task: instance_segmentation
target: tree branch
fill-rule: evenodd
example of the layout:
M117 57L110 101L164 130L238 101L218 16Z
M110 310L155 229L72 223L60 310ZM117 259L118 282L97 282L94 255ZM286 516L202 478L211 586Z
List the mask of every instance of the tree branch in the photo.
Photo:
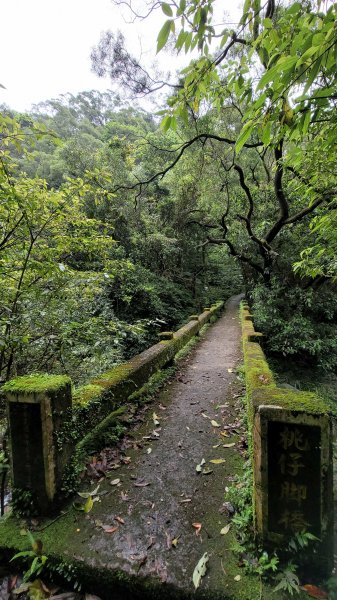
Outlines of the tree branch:
M257 244L262 255L265 261L270 261L269 253L270 247L268 243L264 240L259 239L253 232L251 224L251 219L253 215L254 208L254 204L252 195L250 189L246 184L243 170L240 165L234 163L234 169L239 173L240 186L244 191L248 200L249 204L248 214L245 216L238 214L237 213L237 217L246 224L247 233L252 241Z
M283 190L282 182L283 172L283 165L282 161L283 155L283 140L281 140L279 146L275 148L276 170L274 181L274 188L280 211L279 214L279 218L269 231L265 238L268 244L269 243L274 240L277 235L284 225L289 216L289 209L287 200Z
M214 140L226 143L230 145L235 145L236 141L228 138L213 134L204 133L198 135L181 145L177 150L178 154L174 160L169 165L146 180L136 182L135 184L127 185L120 185L113 189L110 193L115 193L120 190L131 190L139 187L141 193L143 186L147 185L159 178L163 179L166 174L177 164L187 149L198 141L200 141L205 144L207 140ZM244 144L245 147L254 148L262 145L262 141L249 144L249 143Z
M288 224L295 223L301 220L303 217L312 212L321 204L327 200L328 199L324 197L322 198L323 197L319 198L309 206L308 206L289 218L284 222L284 224Z
M186 226L195 224L196 225L200 226L202 228L215 229L219 229L219 225L217 224L213 224L200 222L196 220L190 220L185 223Z
M232 243L224 238L213 238L207 237L208 243L219 245L225 244L228 246L230 254L234 257L238 258L240 261L248 264L261 275L264 276L264 271L262 267L257 263L256 263L246 256L241 253L237 252Z

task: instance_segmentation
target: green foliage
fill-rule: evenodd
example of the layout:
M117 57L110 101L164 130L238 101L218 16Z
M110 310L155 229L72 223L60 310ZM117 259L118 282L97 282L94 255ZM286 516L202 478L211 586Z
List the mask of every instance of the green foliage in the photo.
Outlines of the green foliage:
M38 512L37 506L35 497L30 490L24 490L20 488L12 488L12 497L11 504L14 515L19 517L26 518L37 516Z
M329 596L328 596L330 600L336 600L337 596L337 579L336 577L332 577L330 578L329 578L326 584L329 594Z
M152 375L148 381L143 387L132 394L128 399L131 402L137 401L140 404L144 404L152 401L153 398L156 394L164 385L175 373L175 367L167 367L156 372ZM184 348L188 347L190 343L188 343Z
M154 342L160 329L179 325L190 312L222 295L229 295L232 288L223 272L221 254L210 253L210 272L207 276L204 253L198 248L203 232L193 232L193 243L190 247L190 232L184 230L185 209L180 201L181 193L155 185L139 202L135 211L133 194L125 191L115 192L116 186L144 173L159 165L166 165L169 157L160 131L156 132L151 118L143 111L119 107L116 98L92 92L63 97L36 107L36 122L29 116L5 116L0 123L3 133L2 166L0 173L0 219L4 226L0 233L0 283L5 292L0 304L0 381L31 372L68 373L76 383L83 382L140 351ZM59 172L69 176L57 180L47 173L58 163ZM158 153L153 147L158 143L164 144L163 153ZM60 138L47 134L47 127L57 132ZM152 145L144 146L142 139L145 135Z
M83 451L76 448L72 455L71 459L65 468L62 479L61 489L62 495L66 498L73 495L78 489L80 484L82 474L85 468L86 455Z
M71 585L75 590L80 591L82 586L80 580L80 574L79 570L75 565L64 560L54 565L51 561L48 565L48 569L51 574L56 574L58 578L62 579Z
M255 574L261 577L267 577L272 574L278 571L279 559L275 554L271 556L264 550L260 556L252 559L251 557L244 558L243 561L245 568L248 573Z
M109 292L114 309L119 318L126 321L133 321L141 326L143 318L148 317L148 325L152 325L154 333L160 331L160 327L169 328L181 322L186 314L187 310L191 311L193 306L191 299L188 292L163 276L158 275L139 265L136 270L130 271L127 278L116 277L109 287Z
M300 254L301 260L294 263L294 271L304 277L312 277L310 278L324 277L336 279L337 273L337 263L336 259L337 251L337 238L336 234L337 228L337 210L335 207L335 202L331 202L328 214L317 215L310 224L310 233L309 244Z
M264 7L252 0L245 3L237 33L227 29L219 31L214 23L216 17L213 11L214 0L210 0L202 5L191 0L167 10L165 4L161 5L165 14L174 18L165 22L158 36L157 52L166 45L171 31L177 27L175 46L178 53L183 49L187 52L198 48L200 57L184 69L182 87L169 102L168 115L182 116L186 106L191 105L196 113L207 101L218 110L227 99L229 93L234 93L240 101L245 103L241 132L235 143L238 154L255 129L264 134L266 145L275 144L286 134L293 140L299 140L316 121L322 119L328 133L327 143L332 144L336 135L333 99L336 91L335 74L335 59L336 35L334 27L337 9L335 3L324 8L319 0L304 3L296 2L275 9L274 3L268 1ZM166 116L165 126L172 127L172 119L169 123ZM252 72L257 62L262 66ZM221 84L226 76L226 86ZM268 126L268 135L263 131ZM289 96L292 100L292 106L288 100Z
M304 531L300 532L297 532L292 539L288 542L288 551L291 552L297 553L308 547L312 542L319 541L319 538L309 532Z
M16 554L12 557L11 561L18 559L31 559L31 564L28 570L24 572L23 582L27 582L41 574L45 567L48 557L42 554L42 544L41 540L35 540L31 532L27 531L26 533L28 537L31 544L31 550L23 551Z
M284 570L283 570L276 575L275 580L277 584L274 589L274 592L283 591L292 596L300 591L300 582L296 572L297 567L293 563L289 562Z
M335 316L337 311L336 296L333 289L318 290L305 290L292 281L292 285L282 284L274 278L271 287L255 286L252 296L254 307L254 321L257 330L264 332L266 338L264 342L265 347L268 352L293 357L294 361L303 365L317 365L327 371L336 369L337 363L337 340L335 326Z
M232 550L240 556L240 561L244 565L246 572L257 576L274 584L274 592L283 591L291 595L300 591L300 582L296 573L308 547L319 540L316 536L307 531L298 532L290 539L285 547L275 548L272 553L256 546L255 534L253 524L252 497L252 470L250 461L246 461L244 475L235 479L226 495L226 500L230 500L236 510L231 522L234 526L237 541L232 545Z

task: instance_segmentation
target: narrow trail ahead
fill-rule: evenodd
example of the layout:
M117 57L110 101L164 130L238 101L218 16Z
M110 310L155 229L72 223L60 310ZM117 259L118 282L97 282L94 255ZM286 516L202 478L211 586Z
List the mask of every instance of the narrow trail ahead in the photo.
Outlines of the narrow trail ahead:
M242 386L235 372L241 361L241 332L238 307L241 296L236 296L227 303L225 314L209 329L171 382L142 415L140 425L127 434L114 468L100 484L100 499L86 515L72 509L42 531L41 536L45 550L50 556L76 564L79 579L84 578L86 587L105 599L184 599L191 598L256 600L261 597L257 582L245 576L230 548L234 540L231 528L226 534L219 533L230 521L230 504L226 500L226 492L236 474L242 471L243 461ZM194 568L205 552L209 555L207 572L196 592L192 580Z

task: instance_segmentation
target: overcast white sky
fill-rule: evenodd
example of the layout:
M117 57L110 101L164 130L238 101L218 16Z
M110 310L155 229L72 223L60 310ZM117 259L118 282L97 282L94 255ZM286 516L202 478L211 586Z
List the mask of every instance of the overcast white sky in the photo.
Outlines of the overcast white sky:
M115 7L110 0L1 0L1 14L2 24L0 38L0 56L2 57L0 69L0 82L6 89L0 88L0 103L6 103L12 108L22 111L30 109L32 104L55 97L66 92L76 93L83 90L98 89L103 91L109 88L109 80L100 79L91 72L90 53L92 46L98 43L101 32L107 29L114 31L121 28L128 41L128 48L139 57L140 49L140 37L143 55L147 56L150 63L153 56L157 34L165 17L161 12L152 20L127 26L119 8ZM229 7L238 1L224 3ZM172 57L167 57L166 61L172 64ZM124 18L128 14L124 10Z

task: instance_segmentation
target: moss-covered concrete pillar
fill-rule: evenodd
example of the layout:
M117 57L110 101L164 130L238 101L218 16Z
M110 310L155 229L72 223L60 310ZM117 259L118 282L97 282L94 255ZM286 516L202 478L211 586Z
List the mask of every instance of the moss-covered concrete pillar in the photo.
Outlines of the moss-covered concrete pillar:
M68 376L48 375L34 375L19 377L5 384L3 389L6 394L10 437L10 448L13 488L17 490L30 493L39 513L46 513L51 507L60 488L64 468L69 458L70 450L69 445L66 441L64 427L69 420L71 408L71 380Z
M330 575L333 565L333 494L332 461L332 424L328 415L306 412L296 409L296 395L294 395L294 410L285 409L281 406L260 405L255 415L253 432L254 450L254 504L257 530L264 543L285 548L291 539L305 531L317 537L317 542L311 540L307 548L303 548L298 559L300 563L323 575ZM282 390L278 390L283 401Z

